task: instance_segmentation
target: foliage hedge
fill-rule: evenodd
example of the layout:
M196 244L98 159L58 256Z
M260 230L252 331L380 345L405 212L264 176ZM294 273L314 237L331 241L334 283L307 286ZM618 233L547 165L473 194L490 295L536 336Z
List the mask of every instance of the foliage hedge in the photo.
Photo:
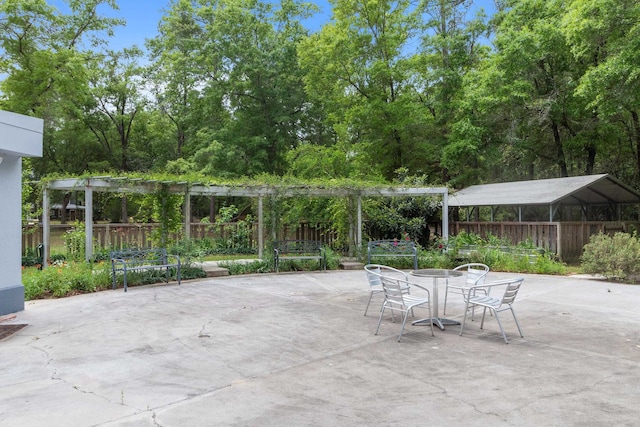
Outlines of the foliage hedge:
M451 237L447 243L437 242L430 247L419 249L419 265L423 268L451 268L466 262L483 262L495 271L501 271L546 274L565 274L565 266L549 254L538 250L535 259L519 256L518 250L537 250L529 241L515 246L491 236L483 239L477 235L462 233L455 237ZM70 261L59 260L42 271L36 267L24 268L23 279L26 300L67 296L112 288L111 269L106 250L98 253L96 262ZM640 273L640 244L636 237L621 233L609 241L607 236L596 236L586 248L583 263L586 272L598 272L620 278ZM183 242L168 250L179 255L185 261L180 273L183 279L203 278L207 275L201 268L193 266L191 262L196 259L202 260L208 243ZM268 255L263 260L219 262L221 267L228 268L230 275L273 272L273 257ZM128 286L164 282L164 273L151 271L129 273ZM314 260L282 260L279 271L309 271L318 270L320 264ZM376 262L403 269L411 269L413 260L405 257L376 258ZM327 247L327 270L339 269L340 255ZM475 249L470 255L461 256L459 249L472 242ZM607 255L614 254L614 249L625 254L614 261ZM117 278L117 285L122 287L122 275ZM607 267L599 266L606 261Z
M22 280L25 290L25 300L66 297L73 295L111 289L112 285L111 267L109 262L88 263L82 261L78 262L74 261L66 262L59 261L41 270L37 267L23 268ZM159 270L141 272L130 272L127 276L128 286L133 286L163 282L165 278L164 273ZM183 280L206 277L206 273L201 269L185 264L181 270L181 276ZM122 287L122 274L116 278L118 287ZM174 269L171 276L172 280L176 280L176 273Z
M583 254L581 260L581 265L584 272L592 274L599 274L608 279L612 279L631 282L637 282L640 275L640 240L636 232L630 234L622 232L618 232L611 236L601 233L591 236L590 241L584 248Z

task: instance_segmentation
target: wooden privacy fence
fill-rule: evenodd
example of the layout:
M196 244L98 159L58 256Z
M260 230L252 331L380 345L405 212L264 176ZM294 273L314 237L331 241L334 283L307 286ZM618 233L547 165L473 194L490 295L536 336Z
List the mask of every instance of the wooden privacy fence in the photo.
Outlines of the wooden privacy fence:
M116 249L122 249L130 247L147 248L152 247L152 234L159 224L122 223L124 224L94 224L93 231L94 240L96 248ZM335 233L321 226L314 226L308 223L302 223L297 227L290 227L286 226L281 230L282 236L277 237L283 239L317 240L328 246L333 244L336 238ZM191 239L225 239L230 237L237 227L237 223L210 224L202 223L191 223ZM25 254L29 250L35 250L43 241L43 231L40 225L23 226L22 241L22 253ZM50 228L51 246L60 247L64 245L64 237L67 232L73 231L73 225L52 224ZM257 247L258 235L258 228L256 222L251 227L250 243L253 248ZM170 237L174 240L179 240L180 236L174 233Z
M562 260L568 262L578 261L583 252L583 248L589 241L591 236L601 232L612 236L615 232L631 232L640 226L638 222L586 222L451 222L449 234L456 237L463 230L468 233L473 233L485 237L490 235L505 239L515 244L530 239L534 245L556 254Z

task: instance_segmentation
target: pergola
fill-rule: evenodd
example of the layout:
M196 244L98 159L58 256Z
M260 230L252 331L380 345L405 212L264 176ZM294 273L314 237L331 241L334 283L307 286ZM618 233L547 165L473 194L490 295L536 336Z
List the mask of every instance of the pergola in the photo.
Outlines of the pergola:
M258 199L258 256L263 257L265 244L263 201L269 197L295 197L299 196L318 197L349 197L356 201L357 213L351 224L355 246L359 248L362 243L362 197L392 197L442 195L442 239L448 239L448 189L444 187L401 187L397 186L354 188L341 187L328 188L300 185L254 185L250 184L222 185L211 183L145 179L141 178L98 176L94 177L55 179L43 185L43 258L46 262L49 255L50 229L49 210L50 206L49 191L84 191L85 201L86 260L90 260L93 255L93 191L138 194L155 194L161 187L167 190L169 194L184 196L183 210L185 238L190 238L191 196L248 197Z

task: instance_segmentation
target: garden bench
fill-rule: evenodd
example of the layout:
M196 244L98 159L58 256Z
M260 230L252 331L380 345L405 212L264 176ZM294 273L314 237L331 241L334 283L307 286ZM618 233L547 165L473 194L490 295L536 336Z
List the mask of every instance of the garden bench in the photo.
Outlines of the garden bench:
M123 279L124 291L127 292L127 273L134 271L143 271L165 269L165 282L169 283L171 269L176 267L176 276L178 284L181 285L181 263L180 258L176 255L167 255L166 249L162 248L154 248L152 249L132 249L110 252L110 258L112 267L113 279L113 289L116 289L116 280L118 271L123 273Z
M397 240L386 240L368 241L367 259L367 264L371 264L371 258L376 257L413 257L414 270L418 270L418 256L417 249L414 242L410 240Z
M275 273L279 272L279 264L280 260L291 260L314 259L319 260L321 270L326 271L326 253L321 242L310 240L283 240L274 242L274 263Z

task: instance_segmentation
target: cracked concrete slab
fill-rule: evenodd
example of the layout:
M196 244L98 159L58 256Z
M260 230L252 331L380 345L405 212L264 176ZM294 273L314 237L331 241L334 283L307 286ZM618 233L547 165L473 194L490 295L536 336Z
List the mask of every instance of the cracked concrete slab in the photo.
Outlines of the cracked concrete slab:
M374 309L363 317L369 287L361 270L233 276L151 286L81 295L63 299L26 302L25 310L4 323L29 324L0 345L0 426L200 426L229 425L363 426L378 425L515 425L520 426L637 425L640 413L636 400L640 393L640 287L587 278L522 275L526 277L515 307L526 338L520 338L508 312L501 317L511 343L505 345L494 318L488 318L480 331L478 314L459 337L459 326L435 331L435 338L425 326L409 326L400 344L396 340L400 325L385 317L378 336L374 335L378 315ZM457 294L449 299L448 318L461 319L463 305ZM517 276L513 274L490 272L489 280ZM431 279L415 279L430 288ZM444 298L444 285L440 285L440 298Z

